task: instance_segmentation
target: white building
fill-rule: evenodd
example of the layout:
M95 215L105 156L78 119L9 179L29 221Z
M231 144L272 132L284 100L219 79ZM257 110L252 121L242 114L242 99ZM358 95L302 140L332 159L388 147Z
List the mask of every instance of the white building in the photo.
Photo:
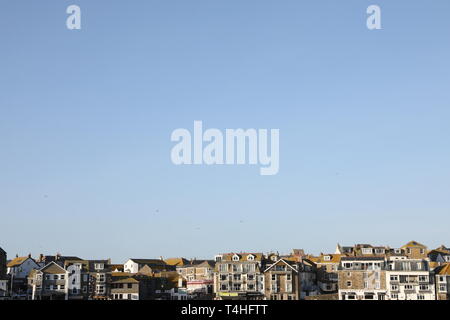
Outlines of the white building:
M386 274L386 278L387 298L391 300L436 300L434 276L430 273L429 262L423 259L389 259Z
M14 279L26 279L29 273L34 269L39 269L40 267L30 255L26 257L17 257L11 261L7 264L7 274L11 276Z
M144 266L148 266L151 270L156 271L166 270L166 264L163 260L159 259L129 259L124 265L124 272L135 274L139 272Z

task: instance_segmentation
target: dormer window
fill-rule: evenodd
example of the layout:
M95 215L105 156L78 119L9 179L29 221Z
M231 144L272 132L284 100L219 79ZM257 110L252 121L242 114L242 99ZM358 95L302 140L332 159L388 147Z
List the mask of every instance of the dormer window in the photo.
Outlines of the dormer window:
M238 255L234 255L232 259L234 261L239 261L240 259Z
M100 270L104 269L104 264L100 263L96 263L94 266L96 270Z
M324 256L324 261L331 261L331 256Z
M372 248L363 248L362 251L363 254L372 254L373 252Z
M250 261L254 261L255 259L256 258L252 255L248 255L247 260Z
M276 257L275 255L271 257L271 260L275 262L277 261L277 255Z

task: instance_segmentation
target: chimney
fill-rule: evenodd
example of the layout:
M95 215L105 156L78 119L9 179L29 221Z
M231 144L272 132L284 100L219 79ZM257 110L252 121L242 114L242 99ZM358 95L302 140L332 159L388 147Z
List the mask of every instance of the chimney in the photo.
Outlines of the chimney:
M28 258L31 258L31 253L29 253L28 256Z
M160 256L160 260L164 260L162 256Z

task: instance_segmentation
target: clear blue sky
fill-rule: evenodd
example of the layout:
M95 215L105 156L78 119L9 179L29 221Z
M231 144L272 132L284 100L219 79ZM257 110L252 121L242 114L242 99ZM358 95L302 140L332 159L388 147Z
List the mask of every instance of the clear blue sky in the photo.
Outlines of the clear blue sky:
M322 0L244 0L94 1L81 0L1 1L0 19L0 244L11 257L17 254L61 253L89 258L110 258L119 263L130 257L184 256L209 258L219 252L304 249L309 252L333 251L337 242L344 244L366 243L399 246L413 239L433 247L449 244L450 208L450 1ZM274 177L260 176L256 166L175 166L170 162L171 132L180 127L191 129L195 120L202 120L207 128L280 128L280 173ZM78 4L82 10L82 31L68 31L65 25L67 5ZM366 8L373 3L381 6L383 30L369 31L366 27Z

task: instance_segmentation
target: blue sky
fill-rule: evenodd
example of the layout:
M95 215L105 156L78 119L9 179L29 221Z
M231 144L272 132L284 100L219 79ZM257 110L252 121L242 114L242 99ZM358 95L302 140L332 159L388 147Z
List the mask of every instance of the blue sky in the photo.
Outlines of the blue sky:
M240 0L100 1L17 1L3 1L0 7L0 224L0 244L11 257L17 254L61 253L89 258L110 258L119 263L130 257L184 256L209 258L219 252L305 249L309 252L333 251L337 242L343 244L366 243L399 246L413 239L433 247L449 244L450 206L450 154L448 141L450 137L450 2L446 0L426 1L397 0L295 1ZM274 177L260 176L256 166L175 166L170 162L171 132L178 127L192 130L193 120L202 120L205 128L280 128L280 173ZM66 28L66 8L75 3L82 9L82 30L72 32ZM366 8L377 3L382 9L382 30L370 31L366 28Z

